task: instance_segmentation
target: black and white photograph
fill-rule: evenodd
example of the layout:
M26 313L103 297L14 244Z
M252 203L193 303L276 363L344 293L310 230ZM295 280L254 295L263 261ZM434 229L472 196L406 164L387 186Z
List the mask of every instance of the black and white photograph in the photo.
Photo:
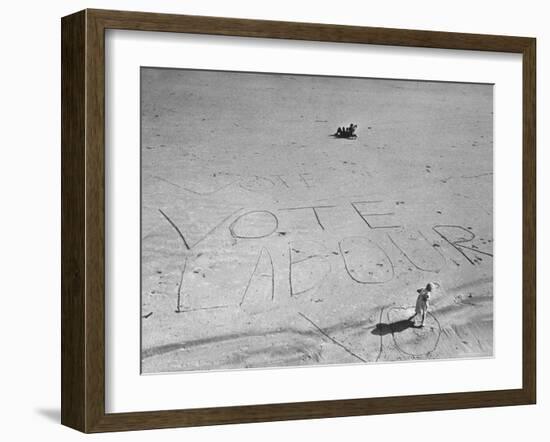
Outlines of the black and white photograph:
M545 440L550 412L550 342L549 297L539 295L550 291L550 200L544 190L550 188L549 115L550 30L545 2L462 2L446 9L436 0L377 2L342 0L337 3L287 0L272 2L205 0L172 1L58 0L43 2L24 0L4 4L2 34L5 68L1 70L3 131L0 182L2 201L0 264L2 283L1 440L10 441L179 441L266 442L351 440L452 442Z
M196 371L492 357L493 349L493 84L486 84L179 69L141 67L141 369L143 374Z

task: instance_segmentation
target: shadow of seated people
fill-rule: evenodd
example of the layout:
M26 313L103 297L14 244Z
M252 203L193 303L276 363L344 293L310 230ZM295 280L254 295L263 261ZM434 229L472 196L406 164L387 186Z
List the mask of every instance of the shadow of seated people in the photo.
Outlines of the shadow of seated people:
M390 323L378 323L375 327L371 333L378 336L384 336L390 334L396 333L400 333L410 328L421 328L420 326L415 324L412 320L408 319L405 319Z

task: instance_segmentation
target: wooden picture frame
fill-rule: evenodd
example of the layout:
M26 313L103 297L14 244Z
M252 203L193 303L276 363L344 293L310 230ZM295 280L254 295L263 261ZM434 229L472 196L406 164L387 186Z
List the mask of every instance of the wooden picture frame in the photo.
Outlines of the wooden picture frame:
M62 330L62 424L84 432L100 432L301 419L531 404L536 402L536 83L536 40L532 38L302 23L99 10L85 10L62 18ZM523 351L523 385L520 389L308 402L107 414L105 410L105 87L105 29L134 30L365 44L501 52L522 54L523 62Z

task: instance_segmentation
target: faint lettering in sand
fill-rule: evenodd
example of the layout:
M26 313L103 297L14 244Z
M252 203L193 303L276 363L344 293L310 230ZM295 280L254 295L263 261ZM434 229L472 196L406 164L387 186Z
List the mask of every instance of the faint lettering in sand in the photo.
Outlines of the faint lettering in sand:
M332 270L332 266L326 257L328 252L323 245L315 241L307 240L297 241L289 242L289 284L290 296L296 296L310 291L318 287L325 280Z
M393 279L395 273L393 263L385 250L376 243L365 237L347 237L339 242L339 248L345 267L346 271L352 280L361 284L383 284Z
M384 201L355 201L350 203L354 209L361 218L367 225L371 229L386 229L399 228L403 226L395 224L390 221L386 224L379 224L375 219L393 216L396 214L394 212L372 211L377 209L372 206L381 203ZM368 212L366 211L365 206L369 207L368 208Z
M273 301L275 294L275 272L272 258L267 248L263 247L260 251L256 262L240 301L239 305L242 306L245 302L250 303L255 303L255 304L264 302L268 300ZM258 278L269 278L269 297L264 296L260 298L260 295L256 296L255 299L250 299L249 293L253 284L253 281ZM268 268L266 269L261 267L260 265Z
M475 265L479 258L472 258L466 254L464 250L468 250L475 253L493 257L493 254L488 252L482 251L472 244L470 247L463 244L467 243L471 243L476 236L472 231L458 225L436 225L432 228L438 235L462 255L470 264ZM462 237L453 240L449 238L453 233L453 231L460 233L465 233L469 236L468 238Z
M229 231L234 238L243 239L259 239L267 237L274 233L277 229L279 224L277 216L272 212L265 210L253 210L245 213L236 218L229 226Z
M178 235L181 239L186 249L190 250L208 237L218 228L223 224L230 218L243 209L244 208L239 208L228 215L196 241L192 244L189 244L180 228L176 225L173 221L163 210L159 209L158 210L174 229Z
M390 241L415 268L422 271L437 273L442 269L446 262L444 255L425 237L420 230L416 233L403 232L403 234L393 233L387 235Z
M320 219L320 217L318 211L320 209L324 209L333 208L337 206L329 205L331 206L324 205L320 205L318 206L310 206L300 207L282 208L278 210L283 211L290 211L305 210L309 210L311 209L316 220L319 226L322 230L326 230Z

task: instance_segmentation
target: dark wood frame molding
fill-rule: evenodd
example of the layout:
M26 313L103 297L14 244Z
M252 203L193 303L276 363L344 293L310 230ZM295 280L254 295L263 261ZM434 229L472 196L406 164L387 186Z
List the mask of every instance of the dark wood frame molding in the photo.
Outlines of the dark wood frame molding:
M528 404L535 403L536 397L536 42L534 38L287 22L99 10L85 10L62 18L62 306L62 401L61 420L63 424L84 432L98 432L348 416ZM118 29L318 41L519 53L523 58L523 359L523 385L521 389L293 403L107 414L105 410L105 278L104 261L105 239L105 173L104 169L105 139L105 29Z

